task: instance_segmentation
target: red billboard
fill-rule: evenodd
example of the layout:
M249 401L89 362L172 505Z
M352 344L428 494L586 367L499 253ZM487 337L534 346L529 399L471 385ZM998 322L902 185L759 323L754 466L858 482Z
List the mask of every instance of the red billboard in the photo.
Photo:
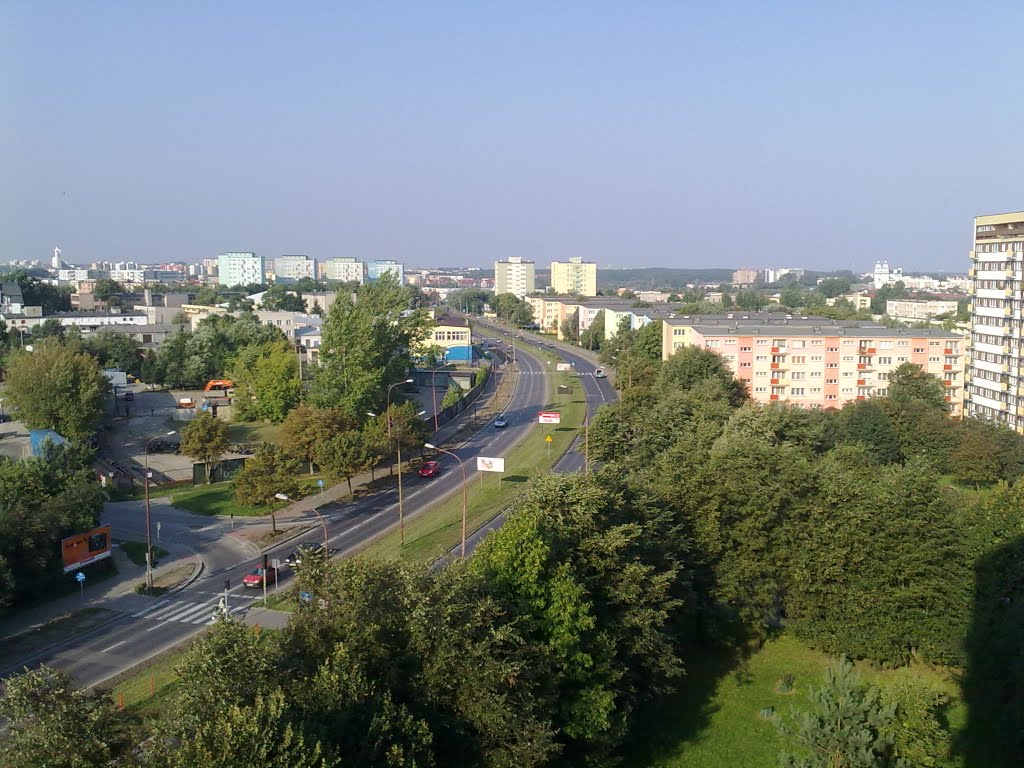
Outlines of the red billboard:
M107 524L96 528L90 531L68 537L62 540L62 548L63 570L67 573L111 556L111 526Z

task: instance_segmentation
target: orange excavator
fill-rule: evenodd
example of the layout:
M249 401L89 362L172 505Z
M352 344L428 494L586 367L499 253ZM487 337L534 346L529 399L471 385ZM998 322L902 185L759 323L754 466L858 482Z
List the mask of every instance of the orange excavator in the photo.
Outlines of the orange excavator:
M232 381L228 380L209 380L204 388L204 392L208 392L212 390L221 390L225 392L233 387Z

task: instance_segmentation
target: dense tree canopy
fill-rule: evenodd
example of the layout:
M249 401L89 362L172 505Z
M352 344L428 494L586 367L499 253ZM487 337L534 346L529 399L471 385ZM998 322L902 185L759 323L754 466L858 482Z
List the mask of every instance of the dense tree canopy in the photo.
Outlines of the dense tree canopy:
M19 350L11 355L8 364L5 403L17 419L30 429L50 429L69 439L82 441L94 432L103 413L104 400L109 391L109 384L94 358L81 350L77 344L63 346L54 339L33 345L33 351Z
M409 293L389 272L381 279L361 287L354 296L339 296L332 306L324 325L319 367L316 372L310 396L313 404L323 408L342 408L353 418L361 419L367 411L377 411L385 401L388 386L405 378L411 364L410 351L422 341L431 321L423 310L408 310Z

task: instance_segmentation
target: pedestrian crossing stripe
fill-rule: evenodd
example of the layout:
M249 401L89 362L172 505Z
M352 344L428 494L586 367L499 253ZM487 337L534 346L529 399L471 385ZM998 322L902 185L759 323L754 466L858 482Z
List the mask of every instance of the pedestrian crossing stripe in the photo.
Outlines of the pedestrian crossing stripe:
M215 601L197 603L193 602L163 601L131 615L132 618L143 618L161 622L173 621L179 623L198 625L206 625L211 624L216 620L213 615L218 605ZM236 614L245 610L246 606L240 605L232 608L230 612Z

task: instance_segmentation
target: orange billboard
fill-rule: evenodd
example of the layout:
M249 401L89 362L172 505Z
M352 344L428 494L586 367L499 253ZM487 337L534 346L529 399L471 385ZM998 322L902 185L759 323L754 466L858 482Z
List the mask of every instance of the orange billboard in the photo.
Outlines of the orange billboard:
M107 524L96 528L91 531L71 536L62 540L62 548L63 568L64 574L80 568L111 556L111 526Z

